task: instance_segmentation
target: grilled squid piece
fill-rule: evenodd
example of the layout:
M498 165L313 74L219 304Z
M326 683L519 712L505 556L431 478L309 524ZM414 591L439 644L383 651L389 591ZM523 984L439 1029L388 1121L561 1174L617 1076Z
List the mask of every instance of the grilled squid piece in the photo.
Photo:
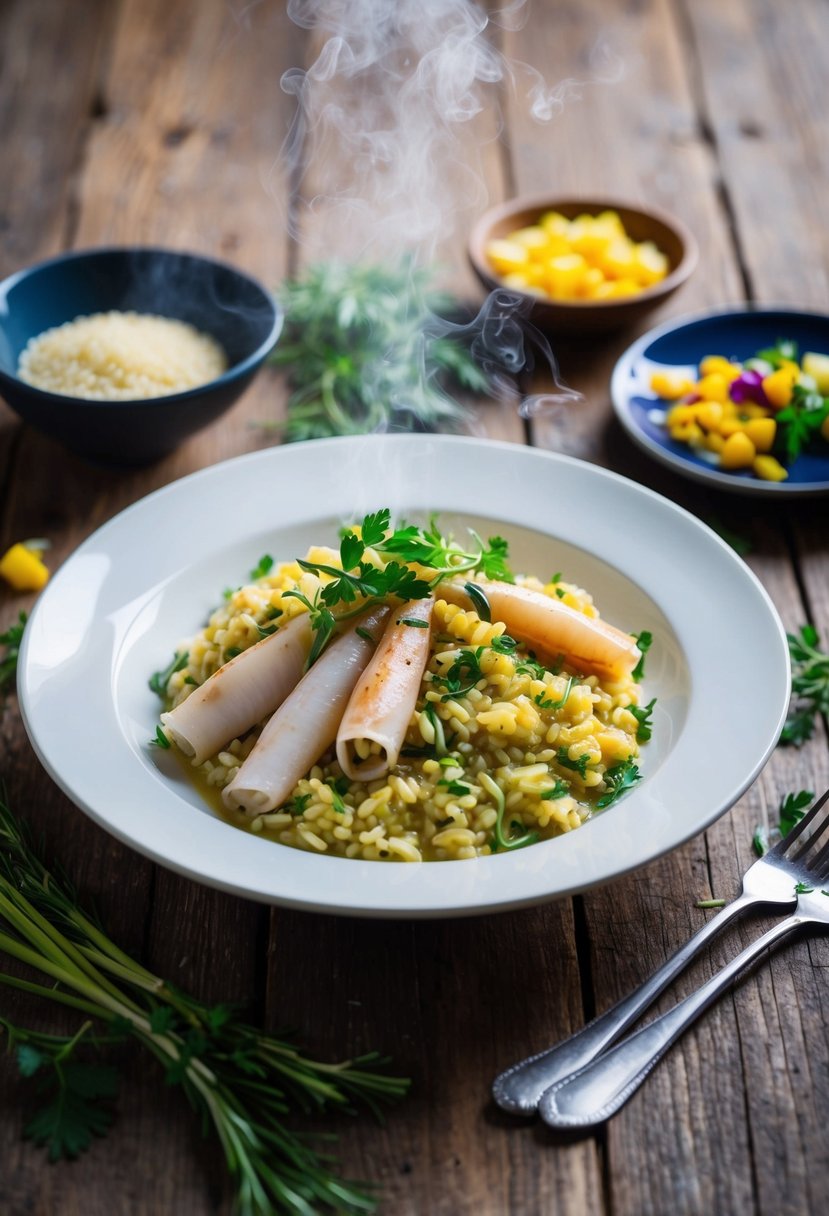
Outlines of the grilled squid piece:
M160 716L168 736L194 764L199 764L261 720L274 712L300 680L310 648L312 635L308 614L302 613L226 663L172 710Z
M493 619L504 623L510 635L549 656L563 656L565 663L583 674L594 674L614 680L629 676L640 657L640 652L632 636L597 618L591 618L561 602L533 589L501 582L475 579L489 602ZM439 584L438 594L448 601L466 608L475 607L461 580L453 579Z
M389 607L380 606L361 616L349 630L330 645L271 717L253 749L223 793L224 802L230 810L243 810L253 816L272 810L286 801L297 782L335 741L343 712L360 677L370 662L389 612Z
M345 774L353 780L371 781L383 777L396 762L414 709L429 654L433 599L421 599L404 604L391 618L371 662L360 679L347 705L337 736L336 750L339 763ZM379 746L379 752L370 750L372 743Z

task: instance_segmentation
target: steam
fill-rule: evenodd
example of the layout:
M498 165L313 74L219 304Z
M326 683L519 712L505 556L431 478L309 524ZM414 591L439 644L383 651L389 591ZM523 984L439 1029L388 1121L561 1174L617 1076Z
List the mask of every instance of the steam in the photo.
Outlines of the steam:
M481 212L488 202L480 156L481 146L499 137L501 102L508 95L539 121L551 121L588 82L568 79L550 86L532 66L510 62L498 47L499 30L516 30L529 18L528 0L508 0L501 9L489 15L473 0L288 0L287 13L297 25L310 31L317 56L307 68L293 68L282 75L282 88L296 98L296 113L280 156L294 186L294 203L286 221L291 236L302 245L308 261L385 262L407 256L414 265L440 265L441 247L458 238L459 219ZM468 344L495 380L527 369L526 300L501 290L488 298L475 322L456 326L436 319L434 336L452 331ZM523 401L522 414L530 416L546 405L579 397L560 382L552 352L541 334L529 335L551 368L557 392ZM610 83L620 77L620 64L606 45L598 43L591 60L589 80Z

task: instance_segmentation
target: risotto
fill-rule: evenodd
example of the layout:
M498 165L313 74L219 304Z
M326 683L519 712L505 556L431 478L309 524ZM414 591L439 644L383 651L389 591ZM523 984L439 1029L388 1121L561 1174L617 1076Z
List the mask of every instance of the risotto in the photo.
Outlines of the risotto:
M196 387L214 379L226 370L227 362L223 350L214 339L182 321L151 315L112 311L81 317L49 330L30 340L20 357L18 371L20 378L33 386L58 394L96 400L136 400L168 395Z
M398 861L469 859L518 848L574 830L637 781L639 746L650 737L653 702L643 706L639 682L645 643L602 622L589 592L559 577L512 576L506 565L506 545L496 537L480 547L498 560L471 565L472 556L450 542L426 565L424 546L394 549L394 537L422 531L387 529L375 548L361 543L359 529L347 533L340 550L313 547L304 558L275 564L265 558L250 582L229 594L204 627L183 645L171 666L150 683L166 702L157 742L180 749L188 770L214 808L235 825L291 847L347 858ZM221 703L232 709L220 725L207 721ZM223 737L256 713L256 721ZM399 592L382 594L390 579ZM280 704L264 712L268 696Z

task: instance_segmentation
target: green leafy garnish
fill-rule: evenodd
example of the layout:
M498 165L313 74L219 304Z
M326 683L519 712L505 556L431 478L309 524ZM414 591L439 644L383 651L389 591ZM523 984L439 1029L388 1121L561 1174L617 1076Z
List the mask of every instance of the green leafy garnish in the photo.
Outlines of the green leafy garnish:
M785 837L802 819L806 811L814 799L814 792L806 790L802 790L796 793L789 793L782 799L779 808L779 829L781 837Z
M493 837L489 847L493 854L501 850L513 850L535 843L539 838L538 832L523 829L523 825L514 820L510 825L510 829L517 828L519 834L507 836L503 829L503 822L506 804L505 796L500 787L488 773L482 773L477 776L478 781L495 802L497 815L496 822L493 829Z
M798 344L792 340L779 338L774 346L758 351L755 358L763 361L771 366L775 370L780 368L789 362L798 362Z
M644 678L645 666L645 658L652 645L653 639L651 632L645 630L638 634L633 636L641 653L641 657L631 673L631 677L636 681L640 681Z
M182 652L175 655L168 667L154 673L149 680L149 686L151 690L164 700L166 696L167 686L172 675L185 668L189 660L189 652Z
M282 810L294 816L302 815L311 800L312 794L298 794L293 796L290 800L283 805Z
M804 882L797 882L794 889L796 894L812 893L815 888Z
M780 739L781 744L800 745L812 736L818 715L829 716L829 654L821 650L818 633L814 626L808 624L801 627L797 634L787 634L792 671L792 705Z
M480 619L488 623L492 621L491 607L489 601L484 592L479 586L471 582L465 583L465 590L471 600L474 609Z
M20 648L27 619L27 613L20 611L17 623L12 624L7 630L0 635L0 643L7 648L0 662L0 690L4 690L15 681Z
M578 773L583 779L586 775L586 770L590 760L590 756L586 753L581 755L576 759L570 758L567 746L561 746L557 752L557 763L562 767Z
M330 262L309 267L299 279L285 283L278 294L286 314L284 334L272 357L272 363L286 367L293 391L288 400L286 436L290 441L384 430L459 429L469 411L443 389L452 383L479 395L490 393L490 380L462 340L441 334L434 313L457 308L453 300L430 289L428 272L417 270L405 259L396 266Z
M146 1052L147 1063L158 1062L165 1082L180 1087L207 1132L212 1130L235 1186L238 1211L257 1216L279 1211L295 1216L330 1210L355 1214L370 1212L376 1202L363 1189L336 1176L330 1154L317 1152L306 1132L292 1129L291 1114L351 1108L358 1099L377 1112L379 1103L402 1096L408 1083L369 1068L385 1062L373 1053L339 1064L317 1063L287 1040L264 1033L226 1005L209 1006L165 982L119 949L96 920L85 914L67 881L45 870L17 819L0 803L0 950L16 961L15 974L0 969L0 983L85 1015L80 1029L71 1037L48 1035L21 1027L0 1015L0 1025L22 1075L27 1078L40 1104L24 1133L47 1149L51 1159L76 1156L108 1130L118 1077L116 1067L78 1058L78 1049L126 1042ZM32 975L23 979L21 962ZM87 1033L98 1025L103 1033Z
M507 634L503 634L493 637L488 648L496 653L504 655L512 655L517 648L518 644L516 640Z
M429 622L418 618L411 618L403 617L398 619L397 624L402 624L409 627L423 629L429 629L430 627Z
M549 699L545 698L545 694L541 693L535 696L534 701L539 707L545 710L555 710L563 707L568 699L574 683L574 677L570 676L567 681L564 692L558 699Z
M541 800L556 800L564 796L569 793L569 786L567 782L562 779L556 779L555 783L553 787L541 793L540 796Z
M643 743L651 739L652 735L652 715L656 702L656 698L652 698L650 702L644 706L636 706L632 705L628 707L637 722L636 738L638 742Z
M638 767L632 759L629 758L612 766L604 775L604 782L607 787L607 792L598 799L596 805L602 809L614 802L626 791L630 789L642 777Z
M444 675L436 678L449 690L440 698L444 702L466 694L474 688L483 677L483 673L480 667L480 659L485 647L481 646L473 650L465 648L460 651L457 657Z
M829 415L829 398L823 398L820 393L795 383L790 403L774 415L777 425L775 440L775 449L785 454L785 458L788 463L794 462L800 454L817 436L824 421Z
M151 741L151 746L157 746L162 749L166 750L171 748L171 743L160 725L156 725L155 736Z
M250 571L250 581L256 581L267 576L273 567L274 563L273 556L266 554L260 558L258 564Z

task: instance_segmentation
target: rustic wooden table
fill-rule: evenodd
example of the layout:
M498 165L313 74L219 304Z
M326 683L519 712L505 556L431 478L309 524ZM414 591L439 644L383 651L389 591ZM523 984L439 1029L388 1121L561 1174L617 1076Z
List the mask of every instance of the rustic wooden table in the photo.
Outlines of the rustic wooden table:
M3 706L1 775L13 807L26 815L122 944L169 978L206 998L245 1001L264 1024L301 1026L306 1042L331 1059L379 1047L414 1081L411 1095L381 1129L365 1118L337 1126L350 1173L379 1183L382 1211L407 1216L479 1214L803 1214L824 1204L829 1170L829 1016L824 982L829 952L822 942L791 945L728 996L686 1037L627 1108L595 1136L563 1142L539 1127L500 1115L488 1097L497 1070L576 1028L647 975L710 915L695 906L699 898L733 895L752 854L753 827L788 790L829 785L829 758L823 726L800 751L778 749L751 790L708 833L603 890L531 910L488 918L427 923L363 922L264 908L190 883L130 852L82 817L39 768L11 695ZM700 238L702 266L658 318L748 299L824 308L827 297L826 201L829 188L824 63L829 24L824 0L643 0L639 3L537 1L523 29L498 34L508 55L537 65L551 80L589 79L601 39L625 69L578 89L550 125L537 125L508 97L501 141L485 144L481 163L491 199L548 188L653 201L681 216ZM218 254L275 285L306 256L284 234L284 206L292 187L277 158L292 101L279 87L283 70L309 61L307 38L275 0L250 5L222 0L7 0L0 10L0 125L5 134L0 206L0 273L6 274L66 248L124 242L163 243ZM186 1106L136 1062L112 1133L79 1162L47 1167L42 1153L21 1140L21 1088L5 1062L0 1120L0 1209L14 1216L228 1212L230 1200L215 1150L201 1141ZM825 500L780 506L702 492L664 472L633 449L611 417L607 377L631 332L583 347L559 346L564 376L588 398L566 427L529 436L510 406L481 413L485 432L519 442L536 439L639 480L750 541L746 561L764 582L789 630L811 619L829 641L829 549ZM1 548L22 536L47 535L55 567L96 527L139 497L185 473L274 442L250 424L284 411L284 385L268 371L229 414L156 467L132 473L91 470L0 408ZM754 921L716 945L662 1003L668 1006L760 932ZM741 707L726 672L710 708L727 722ZM4 590L0 607L3 628L29 601ZM473 292L459 244L454 250L459 293ZM491 113L468 127L470 145L493 131ZM700 570L700 613L716 593ZM6 992L4 1006L23 1019L25 1003ZM89 723L90 764L94 764L95 723Z

